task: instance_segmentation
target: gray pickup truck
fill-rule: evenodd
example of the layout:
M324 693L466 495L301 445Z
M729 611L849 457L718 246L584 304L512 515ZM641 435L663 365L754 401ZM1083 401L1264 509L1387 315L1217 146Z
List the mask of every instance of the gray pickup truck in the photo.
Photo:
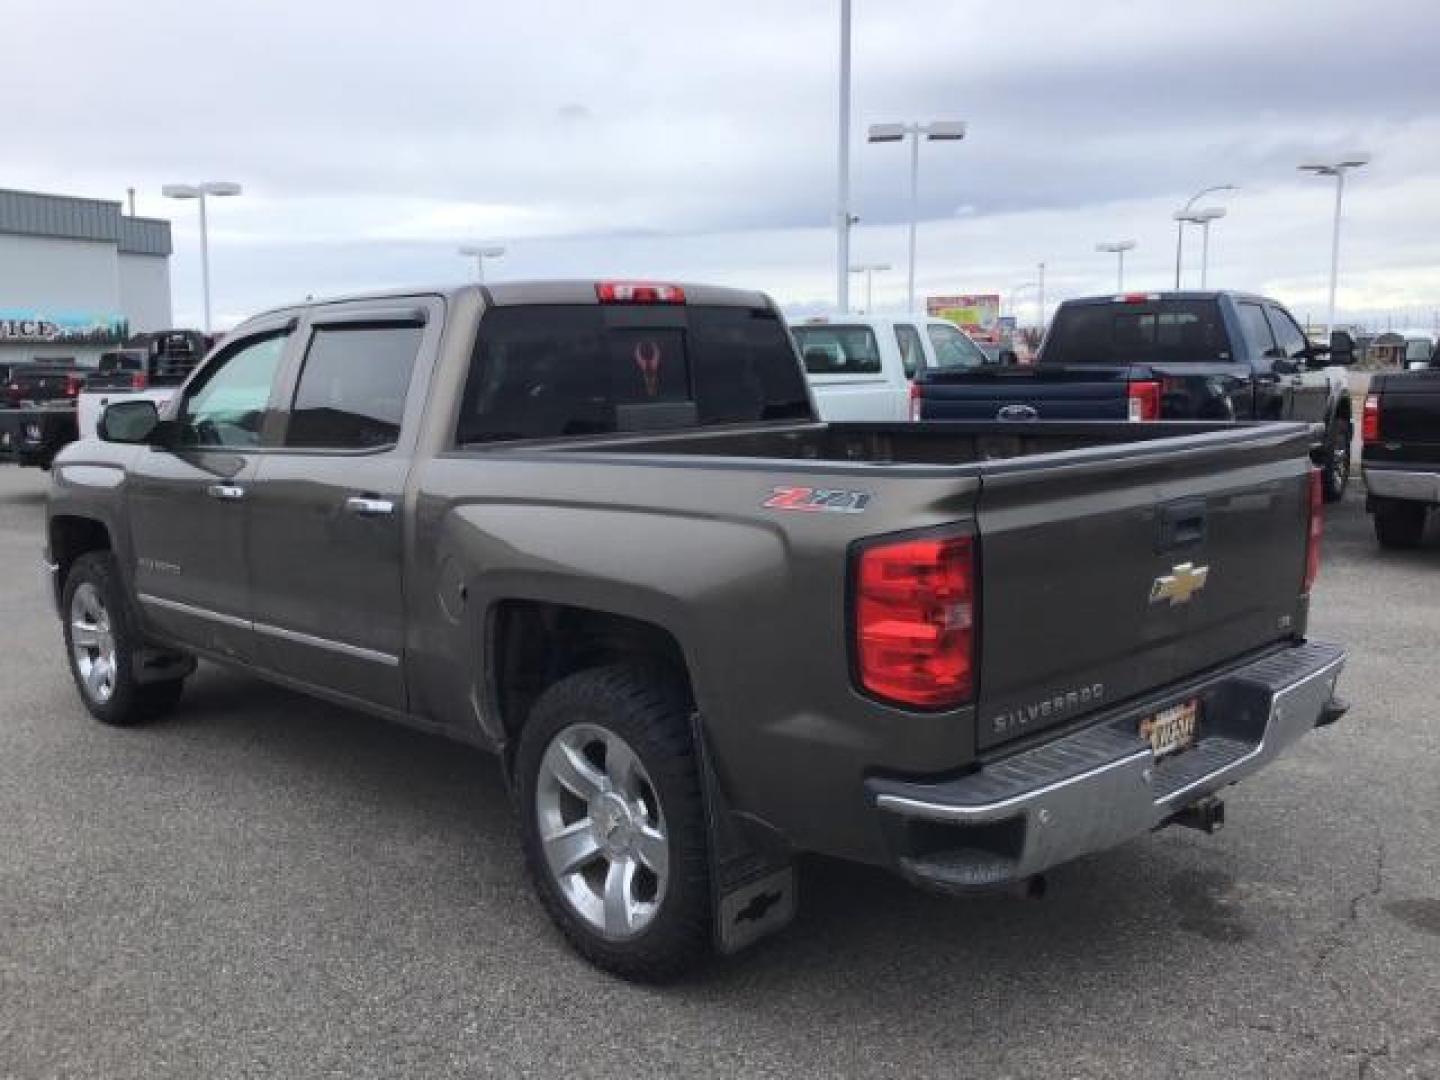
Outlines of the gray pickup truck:
M1344 710L1333 695L1345 653L1304 636L1320 545L1321 493L1306 424L818 423L796 348L773 302L759 293L683 285L553 282L376 295L279 309L237 327L160 413L149 400L117 402L102 415L99 439L75 442L57 458L48 510L48 559L74 681L88 710L107 724L136 723L175 705L197 656L498 752L514 790L523 849L541 901L576 949L601 967L634 979L663 979L784 925L796 909L794 856L812 851L891 868L914 882L956 892L1025 887L1049 867L1172 823L1214 828L1224 809L1215 795Z

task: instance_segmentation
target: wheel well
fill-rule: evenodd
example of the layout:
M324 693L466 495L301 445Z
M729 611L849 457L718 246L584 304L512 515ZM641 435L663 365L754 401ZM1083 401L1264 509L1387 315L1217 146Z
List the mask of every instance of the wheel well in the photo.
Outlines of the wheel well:
M506 735L518 733L537 697L557 680L584 668L625 661L638 661L657 665L684 685L687 694L694 695L683 653L674 636L658 625L617 614L565 605L530 601L503 601L494 608L491 637L492 687Z
M73 563L81 556L92 551L111 550L112 544L108 530L104 524L94 519L75 516L63 515L52 518L49 525L49 544L51 557L58 566L58 581L64 582Z

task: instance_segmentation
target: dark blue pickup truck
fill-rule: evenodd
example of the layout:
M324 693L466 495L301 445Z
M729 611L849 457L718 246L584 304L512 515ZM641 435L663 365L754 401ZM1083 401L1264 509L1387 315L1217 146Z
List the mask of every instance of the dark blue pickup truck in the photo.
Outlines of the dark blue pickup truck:
M1440 505L1440 349L1436 350L1428 366L1419 370L1375 375L1365 400L1362 427L1364 445L1362 463L1367 493L1367 508L1373 515L1378 542L1385 547L1406 548L1418 546L1423 540L1428 512Z
M1352 408L1344 366L1354 361L1353 342L1340 331L1328 346L1312 344L1287 310L1275 300L1237 292L1130 293L1070 300L1059 305L1034 365L1004 364L918 372L912 394L920 420L1213 420L1290 419L1319 425L1311 457L1324 471L1325 498L1333 502L1343 495L1350 472Z

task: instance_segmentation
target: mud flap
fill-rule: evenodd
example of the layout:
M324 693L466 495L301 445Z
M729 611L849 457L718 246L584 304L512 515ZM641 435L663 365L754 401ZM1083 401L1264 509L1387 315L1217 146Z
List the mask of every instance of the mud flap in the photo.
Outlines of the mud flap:
M691 719L694 744L698 749L709 843L714 940L720 954L732 954L787 926L797 911L797 881L789 848L772 831L749 818L734 813L723 793L704 734L702 718L697 711Z

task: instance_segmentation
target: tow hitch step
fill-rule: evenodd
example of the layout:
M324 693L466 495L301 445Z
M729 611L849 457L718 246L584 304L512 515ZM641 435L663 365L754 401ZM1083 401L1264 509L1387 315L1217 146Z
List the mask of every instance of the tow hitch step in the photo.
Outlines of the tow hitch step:
M1199 800L1185 807L1170 819L1169 823L1213 834L1224 826L1225 818L1225 805L1222 799L1211 796Z

